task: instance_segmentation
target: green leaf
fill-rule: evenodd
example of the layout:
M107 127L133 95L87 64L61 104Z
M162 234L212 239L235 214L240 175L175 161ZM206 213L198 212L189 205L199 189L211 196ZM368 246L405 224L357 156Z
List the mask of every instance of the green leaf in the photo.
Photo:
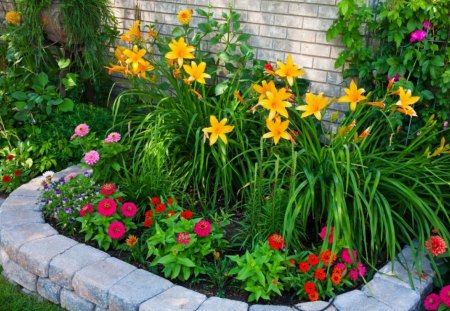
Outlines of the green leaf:
M190 267L194 267L196 266L194 262L191 260L185 257L178 257L177 262L185 266Z
M115 171L119 172L121 168L120 164L117 162L113 162L112 165L112 167Z
M433 93L431 91L427 90L423 90L422 92L421 90L421 94L424 99L429 100L433 99L434 97Z
M74 102L70 99L69 98L65 98L62 102L62 103L58 105L58 107L61 111L66 112L73 111L74 106Z
M157 260L157 263L165 265L171 263L175 262L175 256L171 254L167 254L169 255L164 256Z
M212 30L212 28L210 24L206 23L202 23L198 24L198 27L202 32L207 33L211 32Z
M20 110L24 109L26 107L27 103L22 101L17 101L19 102L15 102L16 107Z
M58 60L58 66L60 69L64 69L68 67L69 66L71 61L69 60L71 59L62 59Z
M19 111L14 114L14 118L17 120L21 121L25 121L28 120L28 113L25 111Z
M179 27L175 27L172 31L172 35L176 37L179 37L183 35L183 29L182 29Z
M247 34L240 34L237 39L237 42L241 42L249 40L251 37L251 35Z
M431 64L435 66L440 67L444 66L444 60L442 56L441 55L437 55L433 57L431 61Z
M224 82L217 84L215 88L215 95L218 96L222 95L224 92L228 87L228 83L227 82Z
M201 9L196 9L196 11L200 16L207 17L208 15L209 14L205 11Z
M49 80L48 79L48 75L43 72L41 72L37 77L37 81L40 86L45 87L47 84Z
M25 92L19 91L18 91L11 93L11 96L15 99L21 101L26 101L28 98L27 94Z
M64 79L62 81L64 85L66 90L69 90L73 88L77 85L77 75L73 73L68 73Z

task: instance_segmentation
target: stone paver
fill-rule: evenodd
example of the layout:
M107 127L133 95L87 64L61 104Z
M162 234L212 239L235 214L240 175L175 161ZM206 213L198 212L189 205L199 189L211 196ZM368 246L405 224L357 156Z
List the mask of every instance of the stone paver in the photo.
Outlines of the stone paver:
M174 286L166 291L151 299L145 302L140 306L139 311L193 311L197 310L200 305L206 300L206 296L204 295L180 286Z
M51 281L70 290L73 290L72 280L75 273L87 266L95 262L103 260L109 257L109 254L84 244L78 244L52 259L49 265L49 277Z
M42 213L38 211L34 211L30 209L16 209L18 210L10 209L0 209L0 227L2 231L11 229L19 225L34 223L44 223L44 220L42 216Z
M394 310L382 303L373 298L369 298L362 292L358 290L354 290L337 296L333 303L336 309L340 311L354 311L358 310L371 311L392 311Z
M249 311L294 311L294 309L286 306L276 305L252 305L251 307L250 305Z
M408 246L403 249L401 253L398 254L396 259L405 266L411 271L413 271L417 270L415 265L414 262L414 257L412 254L411 248ZM418 252L417 253L417 259L421 260L422 262L421 267L421 271L422 271L427 275L435 276L434 275L434 273L430 263L428 259L422 254Z
M138 269L133 271L114 285L109 291L109 310L114 311L119 311L138 310L141 303L157 295L174 285L167 280L142 269Z
M34 274L26 270L14 261L10 260L3 266L4 271L7 276L7 278L17 283L23 287L31 291L35 291L36 289L37 276Z
M61 290L60 302L62 307L68 310L73 311L93 311L95 307L96 306L92 303L75 294L74 292L64 289Z
M41 296L50 301L56 304L60 304L60 299L61 287L56 284L52 282L47 278L39 278L37 282L37 291Z
M48 277L49 263L54 257L62 253L68 249L79 243L62 235L54 235L46 238L27 242L17 251L18 263L29 271L41 277Z
M35 197L27 197L13 196L9 196L1 206L0 208L3 210L28 210L41 211L41 209Z
M199 311L214 311L218 310L225 311L247 311L248 309L248 304L244 302L233 300L216 297L210 297L196 310Z
M72 283L76 293L80 296L96 304L101 307L106 308L108 307L108 290L112 287L119 281L136 269L136 267L121 261L115 258L107 258L107 259L94 263L77 272L74 277Z
M21 186L14 191L8 196L13 197L30 197L37 198L39 195L39 189L38 191L40 184L36 178L28 183Z
M416 291L383 279L377 278L379 279L374 279L364 286L362 290L367 296L371 296L381 302L389 306L393 309L397 311L414 311L420 309L420 295Z
M336 309L333 305L332 303L323 301L317 301L313 302L307 302L301 303L296 305L296 307L303 311L319 311L323 310L330 311L336 311Z
M0 265L2 266L6 264L9 260L9 257L4 248L0 247Z

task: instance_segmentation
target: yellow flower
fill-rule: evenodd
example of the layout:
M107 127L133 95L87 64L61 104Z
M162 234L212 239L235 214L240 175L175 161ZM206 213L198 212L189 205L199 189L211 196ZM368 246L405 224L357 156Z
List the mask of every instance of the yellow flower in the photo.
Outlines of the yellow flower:
M165 54L165 57L170 60L177 60L180 68L183 64L184 59L194 59L194 55L192 53L196 49L192 46L187 46L184 41L184 37L181 37L178 41L174 40L169 44L171 51Z
M183 67L185 71L189 74L188 81L196 81L202 84L205 84L205 78L211 78L210 74L204 73L204 72L206 68L206 63L202 62L198 65L193 61L192 60L191 65L184 65Z
M340 103L350 103L350 107L351 111L355 111L356 107L356 104L360 101L366 99L366 96L361 95L366 91L362 88L358 89L357 86L353 80L352 80L350 84L350 88L345 88L344 90L346 94L346 95L339 98L338 101Z
M439 155L443 152L448 153L447 150L450 150L450 146L447 144L446 146L445 143L446 141L444 137L441 138L440 146L430 155L429 151L427 157L429 158L438 156Z
M273 81L271 81L268 83L264 80L263 80L261 85L255 84L252 85L252 87L256 92L260 94L259 101L261 101L266 98L266 93L268 92L272 92L272 93L276 92L276 87Z
M276 74L281 77L286 77L289 84L291 87L293 84L294 78L304 75L304 71L294 64L293 65L292 56L289 54L286 61L286 64L283 64L281 61L277 61L277 62L279 69L275 71Z
M212 115L210 118L211 127L205 128L203 130L205 137L210 139L210 146L211 146L217 142L218 138L220 138L226 145L227 143L227 138L225 134L229 133L230 132L234 129L234 126L229 125L225 125L227 121L226 117L219 122L216 117ZM211 137L209 137L208 133L211 133Z
M133 74L134 74L141 78L149 80L151 80L147 78L146 72L149 72L154 70L154 66L152 66L150 62L146 61L142 62L144 63L139 63L138 66L137 70L133 70Z
M21 13L20 13L16 11L10 11L6 13L5 18L6 22L11 25L18 26L21 22Z
M404 90L403 87L399 87L399 89L397 93L399 95L399 99L397 103L396 102L396 106L398 106L397 111L398 111L412 117L413 116L417 116L416 112L415 111L411 105L412 105L418 101L420 97L418 96L411 96L411 90Z
M128 58L126 61L127 64L131 64L133 72L137 72L138 70L139 64L145 65L147 61L143 59L143 57L146 53L146 49L139 49L137 45L134 45L132 50L127 49L123 51L123 54L127 56Z
M187 10L182 10L178 13L177 18L179 22L183 25L186 25L190 23L193 12L193 10L191 9L185 9Z
M129 247L133 247L137 244L138 240L138 238L137 237L133 235L129 235L127 239L126 238L126 243Z
M291 94L286 92L286 88L276 89L272 91L274 92L268 91L266 94L267 98L258 103L270 111L268 119L273 119L277 113L287 118L289 117L287 112L286 107L290 107L293 106L285 99L289 99L291 96Z
M126 62L127 58L123 53L126 49L124 46L118 46L116 49L114 54L119 63L123 63L122 64Z
M305 100L307 104L307 105L298 106L296 109L301 111L305 111L302 113L301 118L304 118L310 115L314 114L314 115L319 121L322 118L321 111L323 109L327 106L329 102L328 98L324 97L323 98L323 93L319 93L316 97L315 95L311 93L307 93L305 96Z
M130 29L128 29L130 30L120 37L121 40L127 42L134 42L142 39L142 35L140 29L140 22L138 19L134 24Z
M108 69L108 74L110 75L114 72L118 72L124 74L122 75L127 76L129 72L128 67L126 66L119 65L115 65L111 64L110 67L106 67L104 68Z
M289 121L283 121L282 123L280 117L276 117L274 122L272 119L268 118L266 121L266 126L271 131L263 135L263 138L269 138L273 137L275 145L276 144L278 144L279 140L282 138L289 140L293 140L290 134L286 131L289 125Z

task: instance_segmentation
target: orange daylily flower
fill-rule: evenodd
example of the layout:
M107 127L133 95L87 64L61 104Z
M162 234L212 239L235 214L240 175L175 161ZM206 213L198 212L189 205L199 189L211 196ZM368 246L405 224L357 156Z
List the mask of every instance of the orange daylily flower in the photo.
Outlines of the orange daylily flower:
M367 98L366 97L366 96L361 95L366 91L362 88L358 89L356 83L352 80L350 84L350 88L345 88L344 91L346 94L338 99L339 104L340 103L350 103L350 107L351 111L355 111L356 109L356 104L361 101Z
M280 117L275 117L275 121L270 118L269 117L266 121L266 126L271 131L263 135L263 138L272 138L273 136L274 142L275 144L279 144L278 143L281 138L288 140L293 140L291 135L286 131L289 125L289 121L287 120L282 122Z
M385 104L382 102L367 102L367 105L378 107L382 109L386 108L385 107Z
M129 72L129 70L127 66L117 65L111 64L110 67L105 66L106 69L108 69L108 73L110 76L113 72L117 72L123 74L125 76L127 76Z
M348 134L356 125L356 120L354 120L347 126L342 128L342 127L338 129L338 136L344 136Z
M183 37L182 37L177 41L174 39L169 45L171 51L165 54L165 57L170 60L177 60L180 67L183 65L184 59L193 59L195 58L193 54L191 53L195 51L195 48L192 46L188 46L185 42Z
M268 92L272 92L272 93L276 92L276 87L273 81L269 81L269 83L267 83L264 79L261 83L261 85L255 84L252 85L252 87L256 92L260 94L259 101L262 101L265 97L266 99L266 93Z
M411 96L411 90L404 90L403 87L399 87L397 94L399 98L398 102L394 105L398 106L397 111L398 111L407 115L411 117L414 116L418 116L411 105L415 104L420 98L419 96Z
M227 138L225 134L229 133L230 132L234 129L234 126L229 125L225 125L227 121L226 117L219 122L216 117L212 115L210 118L211 127L203 129L204 134L205 138L209 138L210 140L210 146L211 146L217 142L218 138L220 138L226 145L227 143ZM211 133L211 137L209 137L208 133Z
M299 77L304 75L304 71L300 69L297 65L294 64L292 59L292 55L289 54L287 57L286 64L283 64L281 61L277 61L277 66L278 64L279 69L275 71L276 74L281 77L286 77L287 80L289 85L292 86L295 78Z
M362 139L365 138L370 135L370 130L371 128L369 127L365 129L358 137L358 139Z
M139 64L145 65L147 61L143 59L143 57L146 53L146 49L139 49L137 45L134 45L132 50L127 49L123 51L123 54L127 56L128 58L125 62L128 64L132 63L131 64L133 72L135 72L138 70Z
M301 118L304 118L313 114L320 121L322 117L321 112L324 108L326 108L329 103L329 102L328 98L324 97L323 98L323 93L319 93L316 97L313 93L307 93L305 96L306 105L303 105L296 107L297 110L304 111L301 116Z
M235 91L234 94L234 95L236 98L240 103L244 103L245 101L242 96L241 96L239 91Z
M129 31L123 34L120 38L122 41L129 42L133 42L138 41L142 39L142 35L140 29L140 21L138 20L136 20L134 24L129 30Z

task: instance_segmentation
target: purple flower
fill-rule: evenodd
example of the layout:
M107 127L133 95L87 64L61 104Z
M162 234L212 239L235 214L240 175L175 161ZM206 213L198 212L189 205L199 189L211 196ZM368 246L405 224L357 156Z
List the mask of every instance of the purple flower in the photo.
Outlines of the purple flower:
M74 223L75 221L75 219L74 218L70 218L69 221L70 223Z
M387 79L389 81L393 79L395 83L396 82L399 81L400 76L401 78L400 74L397 73L395 76L391 77L387 76L386 80Z
M55 193L57 197L58 196L61 194L61 191L58 189L55 189Z
M84 171L83 174L84 176L89 177L90 175L91 174L87 171Z
M48 191L49 190L49 186L47 185L44 186L44 191Z
M443 124L443 128L444 130L448 129L448 121L445 121Z
M67 198L63 198L62 201L62 202L64 206L67 202Z
M421 42L426 38L427 34L427 32L423 30L417 30L413 32L412 31L410 39L410 43L417 42L415 41Z
M57 207L56 205L55 212L55 213L59 213L59 212L61 208L59 205Z
M64 212L68 214L72 213L72 209L70 207L66 207L64 210Z
M433 26L432 22L428 20L424 20L423 25L423 29L426 30L427 30L433 27Z
M48 204L52 204L53 203L53 199L50 198L48 201Z
M47 202L47 200L43 199L39 202L43 205L45 205Z

